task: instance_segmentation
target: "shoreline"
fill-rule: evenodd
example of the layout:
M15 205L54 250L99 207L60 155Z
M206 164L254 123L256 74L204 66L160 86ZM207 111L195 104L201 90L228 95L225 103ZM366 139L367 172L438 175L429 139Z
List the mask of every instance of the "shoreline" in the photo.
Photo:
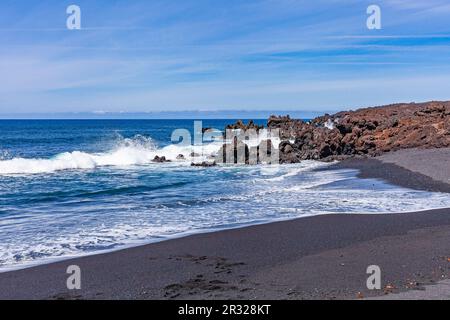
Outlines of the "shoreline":
M440 181L435 180L427 175L407 169L394 163L387 163L377 158L355 158L351 159L347 159L322 170L337 169L355 169L360 171L357 177L364 179L369 178L380 179L397 186L417 190L432 192L450 193L450 184Z
M385 290L370 292L365 287L367 266L377 263L387 272L383 276L383 288L389 283L394 285L393 293L403 292L409 282L413 282L415 289L449 278L448 243L441 240L450 238L450 208L416 213L386 214L372 215L344 214L316 216L216 232L199 234L98 255L87 256L0 274L0 299L330 299L357 299L361 291L363 297L385 296ZM68 265L79 265L82 271L82 291L70 291L65 287L67 278L66 270ZM405 249L405 241L411 242Z
M361 296L368 297L384 296L385 290L371 292L365 289L366 267L378 261L383 272L387 271L382 285L393 284L396 289L388 291L395 293L405 291L409 282L414 290L450 277L450 264L447 260L450 240L450 208L418 212L383 214L328 214L298 218L216 231L207 231L146 244L85 256L72 258L17 270L0 272L0 299L355 299ZM393 164L387 164L377 159L353 159L334 164L332 168L350 168L360 170L360 177L382 179L400 186L435 192L450 192L450 185ZM82 268L82 291L68 291L65 286L67 277L66 267L74 263Z
M377 158L350 158L325 167L312 169L318 172L332 170L350 169L359 171L357 177L363 179L369 178L374 179L380 179L390 184L421 191L450 193L450 185L437 181L433 180L429 177L416 172L412 172L393 163L385 163ZM155 244L166 241L170 241L197 235L206 234L270 224L326 215L349 215L353 214L360 215L384 215L410 213L417 213L446 209L446 207L437 207L427 209L410 211L394 212L374 212L342 213L326 212L318 214L306 214L302 216L250 222L239 224L233 227L214 227L203 229L186 231L171 235L162 236L152 241L140 241L124 245L117 248L77 255L61 257L53 257L43 261L26 263L22 265L0 268L0 274L29 269L41 266L93 256L108 254L124 250ZM388 170L375 170L380 167L383 167Z
M304 215L300 217L295 217L279 219L268 221L251 223L239 225L235 227L221 228L212 228L201 230L189 231L178 234L162 239L149 242L136 243L113 249L72 256L50 258L46 261L37 262L15 267L0 269L0 275L3 274L26 270L53 264L66 262L93 256L100 256L130 249L149 246L163 242L177 240L192 237L198 235L213 234L231 230L237 230L286 222L310 218L326 216L339 216L343 215L348 216L379 216L388 215L411 214L416 214L446 210L450 209L446 207L436 208L411 211L395 212L369 212L347 213L325 213L310 215Z

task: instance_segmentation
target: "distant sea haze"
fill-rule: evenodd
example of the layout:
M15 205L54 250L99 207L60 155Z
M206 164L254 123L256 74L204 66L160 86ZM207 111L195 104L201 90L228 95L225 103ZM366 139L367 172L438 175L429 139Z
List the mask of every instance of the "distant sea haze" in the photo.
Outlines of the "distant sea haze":
M323 114L325 112L286 110L275 110L248 111L244 110L214 111L172 111L150 112L105 112L101 111L93 112L66 112L44 113L0 113L0 119L131 119L200 119L267 119L272 115L289 115L293 118L302 119L311 119Z

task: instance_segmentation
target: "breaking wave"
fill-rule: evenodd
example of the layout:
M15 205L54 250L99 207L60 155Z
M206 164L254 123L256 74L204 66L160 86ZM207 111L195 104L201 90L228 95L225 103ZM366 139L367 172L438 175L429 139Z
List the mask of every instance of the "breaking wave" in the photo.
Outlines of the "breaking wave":
M218 152L221 145L218 143L211 143L200 146L185 146L173 144L159 149L153 139L139 135L131 138L119 138L112 150L102 153L89 153L81 151L64 152L47 159L31 158L16 158L5 160L0 160L0 175L30 174L49 173L65 170L84 169L93 169L98 167L111 166L122 166L143 165L150 164L156 156L164 157L174 162L186 162L190 160L202 161L209 156ZM179 155L183 155L184 160L179 158ZM191 156L194 152L195 157Z
M65 170L88 169L94 169L98 167L113 166L119 167L122 166L145 165L152 163L156 156L164 157L168 160L181 164L189 164L192 162L212 161L213 157L217 155L223 143L219 141L198 145L172 144L159 148L152 138L141 135L137 135L132 138L124 138L119 135L113 147L109 151L101 153L91 153L80 151L64 152L47 159L43 158L11 158L8 153L0 154L0 175L42 174ZM252 140L246 140L245 143L250 147L256 147L264 140L269 138L277 149L280 142L278 138L272 137L265 130L256 138Z

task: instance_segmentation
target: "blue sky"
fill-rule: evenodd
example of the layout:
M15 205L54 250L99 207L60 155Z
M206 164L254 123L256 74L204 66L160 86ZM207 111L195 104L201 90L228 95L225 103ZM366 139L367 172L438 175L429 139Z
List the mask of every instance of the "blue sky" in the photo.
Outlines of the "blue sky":
M450 4L448 0L409 1L391 0L379 1L349 0L253 0L249 1L189 0L89 0L55 1L1 0L0 8L0 114L70 112L137 112L195 110L265 110L330 111L397 102L450 99ZM82 13L82 31L66 30L66 7L72 4L80 5ZM382 30L368 30L366 26L366 8L372 3L382 8Z

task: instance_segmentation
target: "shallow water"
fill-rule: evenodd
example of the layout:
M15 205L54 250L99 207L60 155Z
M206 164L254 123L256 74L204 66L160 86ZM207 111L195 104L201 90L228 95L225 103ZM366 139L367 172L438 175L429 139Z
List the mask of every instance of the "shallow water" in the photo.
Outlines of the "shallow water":
M185 120L161 121L0 121L0 242L0 271L51 261L55 259L96 253L166 239L184 234L215 230L306 216L330 213L393 213L450 207L450 197L446 194L422 192L392 186L380 181L357 179L355 170L315 170L328 165L308 160L296 165L274 166L225 166L209 168L192 168L189 161L175 161L171 163L157 164L150 162L155 155L164 155L174 160L179 153L189 155L192 150L170 144L170 135L174 129L181 128L192 130L193 122ZM212 120L203 124L208 127L222 128L231 120ZM205 154L217 152L219 146L209 144L204 148Z

